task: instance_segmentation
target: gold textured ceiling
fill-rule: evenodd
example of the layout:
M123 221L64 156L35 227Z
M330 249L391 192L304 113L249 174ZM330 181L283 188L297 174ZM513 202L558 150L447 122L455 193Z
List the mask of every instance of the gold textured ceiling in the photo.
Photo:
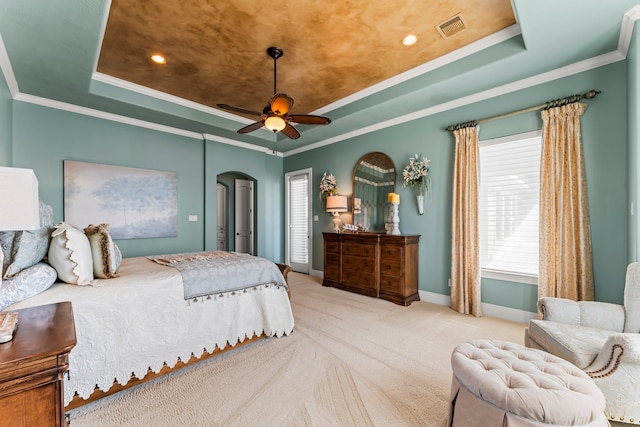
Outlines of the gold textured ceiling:
M510 0L408 0L404 1L382 0L353 1L347 0L286 0L275 2L200 0L113 0L98 64L98 72L209 106L224 103L261 111L273 92L273 60L265 54L268 46L284 48L284 56L278 60L278 92L286 93L295 99L294 113L305 114L499 31L515 23ZM446 39L442 37L435 27L457 14L461 14L467 28ZM409 33L417 34L419 42L409 47L402 46L401 39ZM153 53L162 53L167 59L166 65L157 65L148 60Z

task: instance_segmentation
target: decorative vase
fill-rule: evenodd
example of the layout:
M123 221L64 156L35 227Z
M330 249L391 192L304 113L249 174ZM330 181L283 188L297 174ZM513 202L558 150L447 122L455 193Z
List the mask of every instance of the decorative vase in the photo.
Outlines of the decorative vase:
M424 190L422 185L420 185L416 188L418 189L418 193L416 196L417 205L419 214L423 216L424 210Z

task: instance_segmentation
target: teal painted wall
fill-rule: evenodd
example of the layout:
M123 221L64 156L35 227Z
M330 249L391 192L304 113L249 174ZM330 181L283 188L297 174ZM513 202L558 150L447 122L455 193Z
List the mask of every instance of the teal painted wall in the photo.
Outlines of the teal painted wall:
M4 74L0 71L0 166L11 166L12 152L12 140L13 118L12 107L13 101Z
M254 214L256 218L257 248L256 255L267 258L275 262L282 262L284 253L283 238L284 198L283 159L263 152L207 141L206 150L206 210L205 223L207 223L205 249L210 250L216 249L216 215L217 211L216 202L216 183L218 175L227 172L241 173L255 180L254 191L256 198Z
M638 213L640 198L640 174L638 169L640 164L640 84L639 80L640 66L640 44L638 31L636 29L633 33L627 59L628 73L628 136L629 152L628 161L629 175L628 179L629 183L629 203L628 207L629 215L629 262L635 262L640 260L638 253L638 245L640 242L640 228L638 224ZM636 22L635 27L639 26Z
M451 201L454 143L453 135L443 129L448 125L504 113L595 88L603 92L590 105L583 120L583 137L591 219L596 297L599 301L622 302L627 255L627 198L626 89L627 71L625 62L621 62L467 106L360 136L328 146L285 157L284 172L313 167L313 187L316 192L324 170L332 173L337 177L339 194L350 195L352 169L358 158L367 152L382 151L392 158L398 171L397 192L401 195L400 214L400 230L406 234L421 234L419 289L449 296L448 280L450 269ZM536 286L483 279L482 302L536 312L537 290ZM425 215L418 215L413 191L402 187L401 170L413 153L422 153L431 159L432 195L426 202ZM481 125L480 138L487 139L541 129L540 115L537 111ZM331 231L331 216L321 209L319 198L313 197L313 214L320 216L313 228L313 270L323 270L323 231ZM350 214L343 214L343 221L350 221Z
M70 160L175 172L178 180L178 236L174 238L130 239L117 241L124 256L133 256L215 249L215 181L218 173L230 170L239 171L256 178L259 193L257 206L263 217L258 222L258 255L280 262L283 253L282 244L282 160L251 150L170 134L22 102L14 102L13 166L34 168L39 180L41 199L52 205L56 222L64 220L63 161ZM188 222L189 215L198 215L199 222ZM212 219L209 227L205 221Z

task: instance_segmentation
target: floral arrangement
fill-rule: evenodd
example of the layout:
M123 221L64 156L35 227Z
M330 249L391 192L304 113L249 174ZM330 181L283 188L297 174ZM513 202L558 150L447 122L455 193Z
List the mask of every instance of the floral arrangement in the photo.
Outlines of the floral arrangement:
M409 157L409 163L404 168L402 173L403 175L403 187L409 186L417 188L419 194L423 194L425 188L429 193L431 189L431 181L429 176L428 176L430 164L430 160L420 154L415 154L414 157Z
M337 180L333 174L327 174L325 171L322 178L320 182L320 196L325 197L331 195L335 195L337 192Z

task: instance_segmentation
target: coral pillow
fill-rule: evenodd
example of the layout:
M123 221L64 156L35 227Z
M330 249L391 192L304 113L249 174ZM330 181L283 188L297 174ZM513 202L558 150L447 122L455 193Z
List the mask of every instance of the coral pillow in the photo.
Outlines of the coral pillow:
M48 253L48 263L55 268L60 279L67 283L81 285L91 285L94 278L93 271L93 263L91 249L89 241L86 235L81 231L70 225L63 222L56 226L51 235L51 241Z

